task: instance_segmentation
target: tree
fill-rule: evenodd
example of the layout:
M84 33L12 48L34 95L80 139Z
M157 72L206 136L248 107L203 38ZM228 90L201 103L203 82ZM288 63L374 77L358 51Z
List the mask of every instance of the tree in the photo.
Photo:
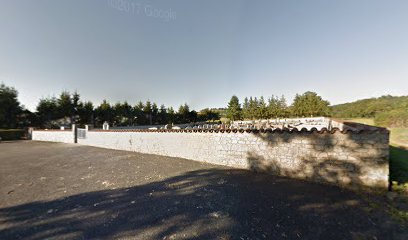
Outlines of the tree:
M162 104L160 107L159 111L158 112L158 116L157 116L159 124L167 124L168 122L168 115L167 110L165 106L165 105Z
M272 96L268 101L268 114L269 118L278 118L287 117L287 106L285 97L282 94L281 98L276 97L272 95Z
M134 115L132 107L126 100L122 105L122 109L124 118L125 118L125 124L128 126L133 124Z
M115 123L114 122L114 118L113 109L109 103L108 104L107 100L103 100L103 102L95 109L97 124L100 125L101 125L106 121L111 124Z
M330 112L329 107L329 102L325 100L324 100L314 92L313 92L308 91L301 95L297 94L292 105L292 111L295 116L302 117L319 116L319 115L323 116L327 116Z
M144 106L144 104L140 101L139 100L138 104L133 107L133 113L134 123L137 124L141 125L142 124L146 124L144 123L145 119L145 116L143 112Z
M150 101L148 100L144 106L143 111L145 115L145 119L146 119L148 124L152 125L152 106Z
M175 123L177 117L175 112L173 108L174 107L169 107L167 110L168 123Z
M250 106L249 101L247 97L245 97L242 109L242 114L244 119L251 119Z
M73 122L74 108L73 99L71 98L71 94L67 91L63 91L60 95L57 101L58 105L59 114L58 118L63 118L67 117L70 119L71 123Z
M78 114L78 110L80 103L80 96L78 92L76 90L72 95L72 110L71 121L72 123L76 123L78 119L76 118L79 118Z
M268 117L268 109L264 99L263 96L261 96L258 103L258 107L256 115L258 119L267 119Z
M84 124L94 124L94 107L92 103L93 102L88 101L86 102L80 102L77 109L79 118L79 123Z
M62 91L58 98L53 97L49 98L42 98L37 106L37 114L38 125L49 128L52 127L56 127L65 124L70 124L76 122L78 117L78 121L82 123L81 117L84 113L83 109L84 105L80 100L80 96L78 92L73 92L75 93L71 95L68 91ZM92 112L93 110L93 106L91 102ZM87 114L89 115L89 110L87 110ZM89 109L89 103L87 107Z
M18 100L18 94L17 90L12 87L7 87L4 83L0 84L0 128L13 128L17 127L18 123L17 122L17 117L21 114L23 110Z
M134 116L132 107L126 101L123 103L119 103L121 102L116 103L114 107L113 106L114 117L116 124L120 126L128 126L132 124L133 122Z
M238 120L242 118L242 111L241 106L239 102L239 100L237 96L233 95L230 100L228 104L227 113L227 117L233 121Z
M125 124L126 122L125 114L125 110L120 102L117 102L113 107L113 118L116 125L121 126Z
M186 102L184 105L180 105L180 106L177 113L179 122L182 123L186 123L190 122L190 112L189 107Z
M52 121L58 119L60 115L60 110L58 104L58 100L54 97L50 98L46 98L40 99L40 100L36 108L36 110L39 122L39 126L42 127L51 128L52 126L51 120Z
M198 113L194 110L193 110L189 112L188 115L188 122L197 122L198 118Z
M278 116L283 117L288 117L289 113L288 106L286 100L286 99L283 94L279 99L278 102L278 106L279 112Z
M212 121L220 119L219 113L212 110L208 108L206 108L202 110L198 113L198 116L199 120L204 121L210 120Z
M258 111L258 101L256 97L254 98L252 98L252 95L249 100L249 115L250 119L255 119L257 118L256 114Z
M272 94L271 98L268 99L268 114L271 118L275 118L279 117L280 110L279 108L278 99L274 96Z
M159 111L158 107L156 103L153 103L152 106L152 122L155 124L159 124L158 119L158 115Z

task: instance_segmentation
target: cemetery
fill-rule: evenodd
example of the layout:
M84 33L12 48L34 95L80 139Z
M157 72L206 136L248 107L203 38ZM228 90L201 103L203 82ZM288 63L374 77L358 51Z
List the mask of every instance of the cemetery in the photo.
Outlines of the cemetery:
M299 179L304 179L322 183L327 183L349 188L366 188L386 191L389 185L389 131L383 128L354 123L349 123L327 118L307 118L303 119L293 119L250 122L234 122L229 125L207 125L180 127L167 125L160 128L138 129L115 129L105 125L100 129L79 128L75 127L69 130L32 130L32 140L71 143L76 143L82 145L166 156L183 158L196 161L262 172Z

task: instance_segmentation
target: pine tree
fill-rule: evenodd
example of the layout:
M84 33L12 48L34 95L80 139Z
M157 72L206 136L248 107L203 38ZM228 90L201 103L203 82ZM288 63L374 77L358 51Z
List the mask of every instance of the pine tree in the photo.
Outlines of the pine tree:
M238 97L234 95L235 96L232 96L228 104L227 113L227 117L233 121L242 119L242 112L241 105L240 105Z
M170 124L175 123L176 119L176 114L173 108L174 107L169 107L167 110L168 123Z
M250 120L251 118L251 120L255 119L256 101L255 103L255 101L252 97L251 95L249 101L248 116Z
M247 97L245 97L242 110L244 120L245 119L250 119L250 112L249 105L249 101Z
M156 103L153 103L152 106L152 121L154 124L158 124L158 111L159 111Z
M189 107L186 102L184 105L180 105L177 115L178 115L179 121L181 123L186 123L190 122L190 112Z
M167 124L168 118L168 116L167 109L166 109L164 104L163 103L160 107L158 114L158 120L159 124Z
M278 106L279 112L278 116L284 118L284 117L288 117L288 109L286 101L286 99L283 94L280 99L279 99L277 103L278 103Z
M96 111L97 120L99 125L101 125L106 121L110 124L112 124L114 121L113 116L114 118L113 109L109 103L108 104L107 100L103 100L103 102L97 108L95 111Z
M267 106L266 104L263 96L261 96L258 103L257 116L258 119L267 119L268 117L268 113Z
M153 125L152 124L152 106L150 100L148 100L145 105L143 109L143 110L147 124Z

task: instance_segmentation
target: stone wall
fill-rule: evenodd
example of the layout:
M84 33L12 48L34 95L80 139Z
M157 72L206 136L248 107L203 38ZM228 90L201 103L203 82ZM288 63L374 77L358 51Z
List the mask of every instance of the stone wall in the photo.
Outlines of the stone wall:
M74 132L70 130L33 130L32 133L32 137L31 135L32 140L45 141L55 142L70 143L74 143L75 138L74 137Z
M158 131L142 131L138 130L116 131L87 131L85 139L78 139L78 144L99 147L184 158L204 162L271 173L284 176L334 184L349 187L369 187L386 189L388 185L389 132L385 130L351 131L342 132L338 131L273 131L269 132L251 131L246 132L218 131L195 132L182 130ZM42 140L53 134L49 131L47 136L43 135L43 139L38 139L38 131L34 131L33 139ZM61 142L65 142L65 135L62 140L51 139Z

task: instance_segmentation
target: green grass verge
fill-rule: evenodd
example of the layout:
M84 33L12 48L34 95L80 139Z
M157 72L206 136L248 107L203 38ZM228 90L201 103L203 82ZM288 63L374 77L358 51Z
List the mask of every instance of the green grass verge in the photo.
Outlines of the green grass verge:
M397 183L399 185L393 186L394 190L399 188L403 190L408 191L408 128L394 128L389 130L391 131L390 135L390 180Z
M407 148L408 148L408 128L392 128L390 129L391 133L390 138L391 145L396 146L403 146Z
M408 183L408 150L402 147L390 146L390 180L398 183L399 184L404 184Z

